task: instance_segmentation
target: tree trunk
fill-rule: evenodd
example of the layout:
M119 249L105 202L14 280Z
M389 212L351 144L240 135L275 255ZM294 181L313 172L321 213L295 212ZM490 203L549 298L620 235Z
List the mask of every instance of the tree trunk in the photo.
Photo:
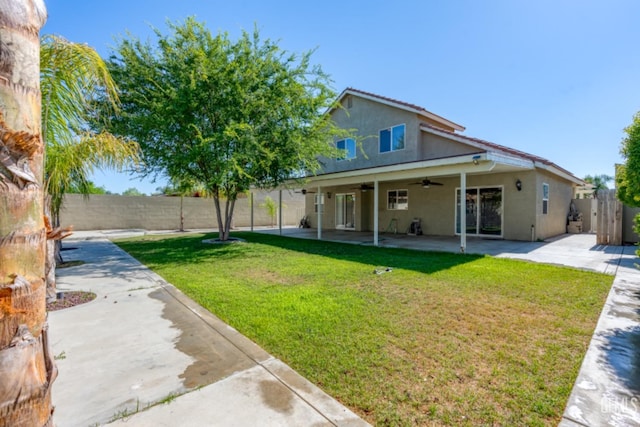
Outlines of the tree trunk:
M219 196L216 191L216 193L214 193L214 203L216 211L216 217L218 225L218 229L219 239L223 241L227 239L224 238L224 227L222 219L222 215Z
M44 220L43 172L44 148L40 130L39 47L39 31L46 19L46 10L42 0L2 0L0 4L0 426L52 426L51 386L58 372L49 351L47 333L44 270L45 263L46 235Z
M226 198L225 208L223 213L221 208L219 195L214 192L214 203L215 207L219 233L219 239L223 241L228 240L232 222L234 208L235 206L235 199L230 200Z
M232 200L227 199L226 207L225 230L225 240L228 240L232 222L233 215L235 204L235 199L230 199Z

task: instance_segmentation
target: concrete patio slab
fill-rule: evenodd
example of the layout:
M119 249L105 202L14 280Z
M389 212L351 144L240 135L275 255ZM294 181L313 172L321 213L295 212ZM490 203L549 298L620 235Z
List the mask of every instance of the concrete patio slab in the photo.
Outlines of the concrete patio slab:
M71 308L49 313L49 320L52 352L56 356L59 373L53 392L54 420L58 427L103 425L113 421L117 425L181 426L310 425L363 426L368 424L322 391L190 299L107 240L68 241L64 254L67 261L82 260L85 264L58 270L59 291L82 290L97 293L94 301Z

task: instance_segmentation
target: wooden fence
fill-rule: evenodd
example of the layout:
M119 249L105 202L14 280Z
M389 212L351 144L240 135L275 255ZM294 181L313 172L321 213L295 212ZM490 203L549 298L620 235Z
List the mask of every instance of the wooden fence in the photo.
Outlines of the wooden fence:
M602 190L597 193L597 244L602 245L623 245L622 229L623 223L622 219L623 209L623 205L616 197L616 192L613 188L609 190Z

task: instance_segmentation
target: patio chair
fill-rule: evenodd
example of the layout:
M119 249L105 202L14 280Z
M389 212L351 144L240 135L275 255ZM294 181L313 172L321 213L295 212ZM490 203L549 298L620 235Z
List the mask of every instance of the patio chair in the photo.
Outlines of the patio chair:
M299 226L299 228L310 228L309 218L306 214L300 221Z

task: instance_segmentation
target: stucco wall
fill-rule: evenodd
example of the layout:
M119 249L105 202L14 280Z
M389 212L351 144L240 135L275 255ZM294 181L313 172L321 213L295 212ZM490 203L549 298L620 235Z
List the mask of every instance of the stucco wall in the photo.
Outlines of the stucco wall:
M99 195L93 195L86 199L76 194L66 195L61 215L62 226L72 225L77 230L132 229L161 230L178 229L180 225L180 197ZM183 204L184 225L186 229L217 228L217 223L213 199L184 197ZM283 225L297 225L304 214L304 195L283 190ZM254 226L270 226L273 222L262 205L267 195L278 203L278 192L256 192L254 196ZM234 227L249 227L251 220L250 205L248 197L237 200L234 215Z
M475 153L483 151L474 147L444 138L438 135L431 134L426 132L421 132L420 157L421 160L430 160Z
M418 152L418 118L416 114L380 103L353 96L351 108L337 109L332 113L334 121L338 127L346 129L354 129L359 137L360 146L356 150L356 158L346 161L338 161L334 159L321 159L324 163L323 173L329 173L405 162L417 160ZM379 130L401 124L405 124L405 149L386 153L379 153Z
M556 176L546 172L542 171L537 175L537 183L536 190L537 194L536 209L537 216L536 237L539 239L544 239L566 233L567 219L571 202L573 198L573 188L567 181L563 180ZM543 214L543 183L549 184L549 206L547 214Z
M516 173L499 173L467 176L467 188L478 187L501 187L503 196L502 225L503 238L511 240L532 240L531 226L534 225L534 239L551 237L566 232L566 220L572 193L571 185L567 182L533 171L524 171ZM413 218L421 218L423 232L428 235L440 235L451 236L455 235L455 210L456 190L460 185L460 178L456 177L440 177L432 179L443 184L425 189L416 184L417 180L389 182L381 182L379 188L379 231L387 230L393 218L397 219L397 229L399 233L405 233ZM373 191L362 192L352 187L327 187L322 190L334 194L340 193L354 193L356 198L356 230L373 231ZM404 190L408 190L409 198L408 210L387 210L387 191L392 190ZM323 217L323 228L335 229L335 195L331 199L325 198L325 209ZM541 187L543 181L550 184L550 196L549 213L542 216ZM312 195L307 195L307 213L310 217L312 226L317 227L317 218L314 208ZM518 191L515 184L518 179L522 182L522 190Z

